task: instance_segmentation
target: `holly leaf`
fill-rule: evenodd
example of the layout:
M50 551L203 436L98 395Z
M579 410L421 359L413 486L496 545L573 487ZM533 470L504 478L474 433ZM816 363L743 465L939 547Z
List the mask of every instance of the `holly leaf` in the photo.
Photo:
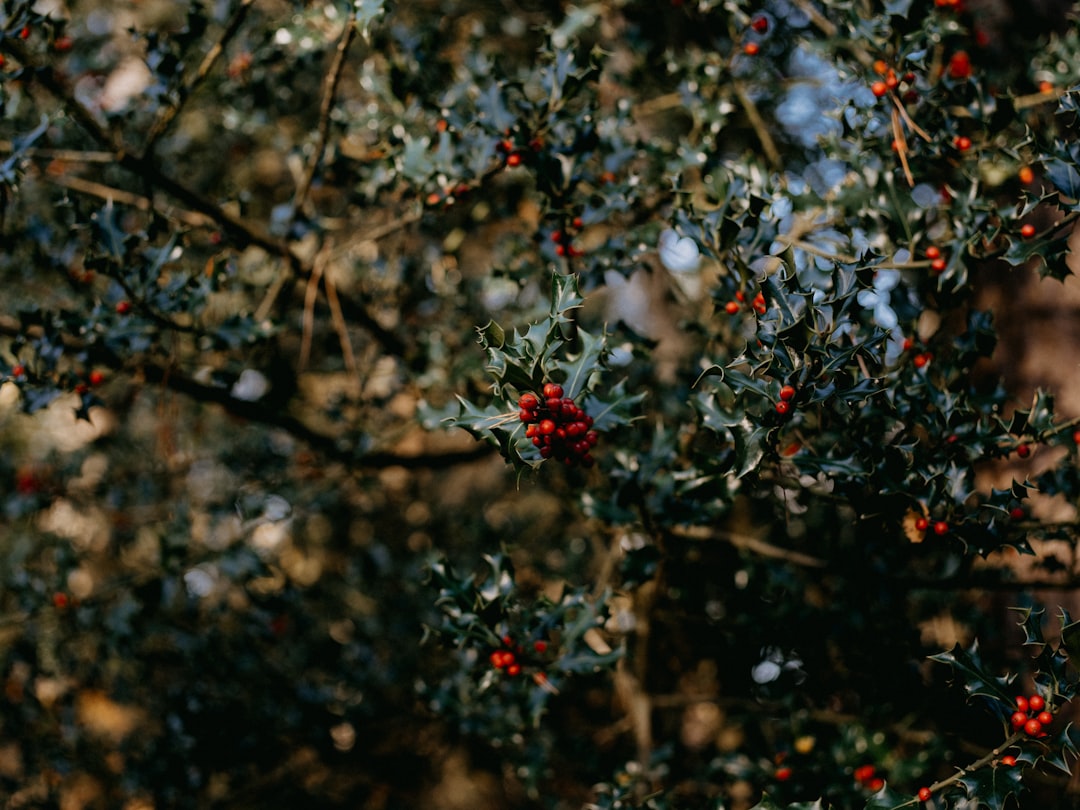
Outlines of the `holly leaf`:
M981 695L999 700L1011 707L1014 699L1011 690L1005 688L1015 679L1015 674L1001 678L993 676L984 669L978 653L978 644L977 640L967 651L958 644L950 651L928 657L932 660L950 665L961 678L964 689L969 698Z
M598 369L599 364L606 352L606 341L603 335L597 336L579 328L578 335L582 345L581 350L572 360L558 361L554 365L565 374L562 383L565 397L576 400L580 393L588 387L590 379Z
M1062 207L1066 207L1076 209L1080 200L1080 174L1074 164L1058 158L1052 158L1045 161L1044 168L1046 177L1060 192L1059 201Z
M976 802L978 807L986 807L992 810L1003 810L1008 800L1022 792L1021 768L1015 767L998 767L980 767L972 772L965 772L957 781L964 788L968 797Z
M892 810L899 807L912 804L911 796L901 794L894 790L886 783L880 790L869 797L865 806L865 810Z
M764 455L767 437L771 429L758 424L744 414L736 423L727 426L731 433L735 452L734 476L741 478L756 468L760 463Z

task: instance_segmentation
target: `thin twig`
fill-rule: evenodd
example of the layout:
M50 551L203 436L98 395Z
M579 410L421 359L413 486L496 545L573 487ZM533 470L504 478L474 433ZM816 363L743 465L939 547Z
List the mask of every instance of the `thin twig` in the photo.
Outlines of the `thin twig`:
M675 527L670 531L677 536L698 539L702 538L719 539L739 548L751 551L765 557L784 560L804 567L823 568L827 566L826 561L794 550L782 548L755 537L748 535L701 526L699 527Z
M220 57L228 43L235 36L243 22L254 0L240 0L240 4L234 12L217 42L209 49L198 69L179 89L174 103L162 106L150 129L143 148L143 156L151 154L157 142L180 111L183 105L198 85L204 80Z
M303 371L308 364L314 327L314 308L318 294L318 290L326 263L326 255L323 250L316 258L306 284L302 324L302 334L300 354L298 361L298 371Z
M907 160L907 142L897 109L893 108L891 118L894 137L896 143L898 156L899 156L905 177L910 187L914 187L915 183L910 167Z
M71 175L50 176L47 179L54 184L84 194L131 207L141 211L157 210L164 215L193 227L214 227L216 223L208 216L195 212L163 206L147 197Z
M342 75L348 49L358 30L354 21L350 19L346 24L338 43L334 59L324 79L318 129L316 142L305 168L294 197L293 206L294 215L304 206L319 165L322 160L329 134L330 120L338 85Z
M47 160L58 160L70 163L114 163L116 159L114 152L102 151L90 151L71 149L57 149L30 147L22 150L22 154L31 158L39 158ZM7 140L0 140L0 152L9 154L14 152L14 144Z
M756 134L768 161L772 168L779 170L783 167L783 162L780 154L767 126L753 101L740 83L736 81L733 85L737 97L743 107L749 121Z
M360 390L358 365L353 351L346 324L336 290L336 286L330 274L324 274L324 285L334 327L338 335L342 351L345 366L357 388L356 393L358 397Z

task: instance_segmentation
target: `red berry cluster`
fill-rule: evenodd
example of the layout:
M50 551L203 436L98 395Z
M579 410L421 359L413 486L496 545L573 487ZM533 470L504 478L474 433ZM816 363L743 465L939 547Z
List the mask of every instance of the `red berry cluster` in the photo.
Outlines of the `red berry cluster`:
M504 635L501 640L503 646L491 652L489 656L489 661L494 668L502 671L510 677L516 677L522 673L522 663L519 657L525 652L520 644L515 644L513 637L509 635ZM542 639L533 642L533 649L538 656L544 655L548 649L548 643ZM546 681L546 677L542 672L538 672L533 680Z
M962 80L969 78L972 72L972 68L969 54L965 51L961 50L956 52L950 57L947 70L951 79Z
M727 303L724 308L726 313L730 315L734 315L738 313L746 303L746 296L744 292L739 291L735 293L735 299ZM762 315L766 312L767 308L763 293L758 292L755 296L750 306L757 314Z
M939 274L945 270L947 266L947 261L942 255L941 251L936 245L931 245L926 249L925 254L926 258L930 260L930 268L935 274Z
M505 155L505 166L512 168L521 166L526 160L530 152L539 152L544 146L543 140L539 137L533 137L527 141L527 147L523 149L515 140L511 130L507 130L504 138L497 143L496 147L499 152Z
M884 779L878 774L874 765L870 764L866 764L855 769L853 773L854 778L857 783L866 789L875 793L879 791L884 787L885 783Z
M918 94L914 87L916 77L914 73L908 72L899 77L895 70L882 59L877 59L873 64L873 71L882 78L871 83L870 87L874 97L881 98L893 91L901 91L904 103L912 103L918 99Z
M552 232L551 239L556 245L555 251L558 256L574 258L582 256L584 251L571 243L575 232L580 230L584 225L582 218L578 216L572 219L568 224L565 230L556 230Z
M1028 697L1020 696L1016 697L1016 705L1017 709L1010 718L1010 724L1015 731L1022 731L1031 737L1039 738L1047 736L1047 732L1043 730L1053 722L1053 714L1046 708L1045 701L1040 695L1036 694Z
M518 402L520 420L527 425L525 434L539 450L541 456L562 461L568 466L579 464L585 467L592 467L594 460L590 451L598 443L599 435L590 429L594 420L589 416L568 397L563 396L563 386L553 383L543 385L542 397L530 391L522 394Z

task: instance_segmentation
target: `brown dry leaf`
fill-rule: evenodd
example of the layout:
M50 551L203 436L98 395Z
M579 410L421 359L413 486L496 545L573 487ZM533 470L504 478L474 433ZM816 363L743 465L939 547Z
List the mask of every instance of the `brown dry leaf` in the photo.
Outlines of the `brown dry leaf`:
M926 530L919 530L916 526L916 521L920 518L927 518L925 511L921 511L911 508L904 516L902 520L902 526L905 534L911 543L921 543L925 540Z
M134 731L140 724L143 718L139 709L117 703L102 692L94 690L86 690L79 693L76 703L76 712L77 722L92 733L109 738L118 743Z

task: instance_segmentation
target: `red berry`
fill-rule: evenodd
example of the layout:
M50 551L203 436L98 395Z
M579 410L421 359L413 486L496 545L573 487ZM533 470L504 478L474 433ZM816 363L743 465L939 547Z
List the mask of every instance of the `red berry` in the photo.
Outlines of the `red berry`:
M883 789L885 784L884 780L880 777L876 777L868 783L867 788L872 792L877 792Z
M546 383L542 390L543 396L547 399L558 399L562 397L564 392L561 385L553 383Z
M951 56L949 63L948 71L951 78L956 79L967 79L971 74L971 67L970 58L966 51L958 51Z
M853 774L855 781L862 783L867 782L873 778L875 770L875 766L867 764L867 765L860 766L854 770Z
M1029 445L1025 444L1020 444L1016 449L1017 455L1021 458L1026 458L1030 456L1031 450Z
M916 368L922 368L928 364L929 360L929 356L924 353L923 354L919 354L914 357L913 362Z
M1075 444L1080 445L1080 429L1073 432L1073 440Z
M572 219L572 224L575 229L581 229L584 225L584 220L579 216Z
M11 375L14 377L22 377L25 373L25 367L21 364L16 364L11 371Z
M1042 731L1042 725L1038 719L1033 718L1028 720L1027 720L1023 728L1025 733L1032 737L1037 737Z
M555 422L549 419L545 419L538 424L538 432L542 435L548 435L554 433L556 427Z
M1044 710L1039 713L1036 718L1041 725L1045 726L1050 725L1053 721L1053 716L1051 712Z
M1020 234L1023 239L1030 239L1034 237L1036 233L1036 229L1034 225L1027 223L1020 228Z
M925 254L926 258L933 260L939 258L941 255L941 251L937 246L931 245L926 249Z
M1024 726L1028 719L1026 712L1024 710L1020 710L1013 713L1010 719L1010 724L1013 728L1018 730Z
M505 671L508 676L515 677L521 673L521 668L520 664L513 663L506 666Z
M1018 711L1023 712L1027 712L1029 707L1028 699L1023 696L1017 696L1015 700Z
M753 56L758 54L760 50L760 46L755 42L749 42L744 45L743 50L745 54L749 56Z
M779 396L781 400L787 402L791 400L795 397L796 391L794 387L790 385L785 385L780 389Z
M726 303L724 308L726 313L730 315L734 315L738 313L740 309L740 305L735 301L730 301Z
M511 168L521 166L523 159L520 152L511 152L506 159L506 165Z
M778 769L777 769L774 775L775 779L780 782L788 781L792 775L792 769L789 767L783 767Z
M894 71L890 69L886 76L885 83L887 87L891 90L896 88L899 84L899 80L896 76Z
M116 314L124 315L129 313L132 307L131 301L126 300L121 300L116 304L115 308Z
M902 350L906 352L911 350L915 344L914 340L910 338L904 338L902 345Z
M918 790L917 796L920 801L925 802L929 801L932 795L932 791L927 787L923 787Z
M1000 763L1002 766L1009 767L1015 766L1016 762L1016 758L1010 755L1005 755L1000 759Z
M777 413L781 415L786 415L791 411L791 406L789 402L782 400L776 404L775 408Z
M933 525L933 530L935 534L942 536L948 533L949 529L949 524L944 521L936 521Z
M871 91L875 97L880 98L884 96L888 91L888 87L884 81L875 81L871 86Z
M59 52L65 52L71 50L73 43L72 37L62 36L57 38L53 44L54 49Z
M768 31L769 25L768 18L762 15L759 15L754 18L751 23L753 30L759 34L764 34Z
M105 376L103 372L99 370L94 370L89 373L88 381L91 386L97 386L103 383L105 379Z
M929 525L929 520L925 517L920 517L915 520L915 528L919 531L924 532L928 529Z
M1012 508L1009 513L1011 518L1015 520L1022 520L1025 516L1025 512L1022 507L1017 506Z
M537 653L542 654L546 651L548 646L546 641L539 640L534 643L534 649Z
M957 149L962 152L967 151L971 148L972 142L970 138L966 136L959 136L954 139L954 144Z
M564 238L564 234L561 230L553 231L550 237L551 241L558 244L562 242Z
M518 403L519 409L530 411L535 410L539 404L539 399L534 393L526 392L519 397Z
M26 25L20 30L19 35L20 39L25 40L29 38L31 31L30 26Z
M1042 711L1045 707L1045 701L1041 695L1036 694L1029 697L1028 701L1030 710L1036 712Z
M931 270L936 273L940 273L944 271L947 267L947 263L945 259L940 257L931 261Z
M1022 166L1018 171L1017 175L1020 182L1025 185L1029 185L1034 182L1035 177L1033 169L1029 166Z
M53 604L57 609L65 609L69 604L69 597L63 592L55 592L52 598Z

